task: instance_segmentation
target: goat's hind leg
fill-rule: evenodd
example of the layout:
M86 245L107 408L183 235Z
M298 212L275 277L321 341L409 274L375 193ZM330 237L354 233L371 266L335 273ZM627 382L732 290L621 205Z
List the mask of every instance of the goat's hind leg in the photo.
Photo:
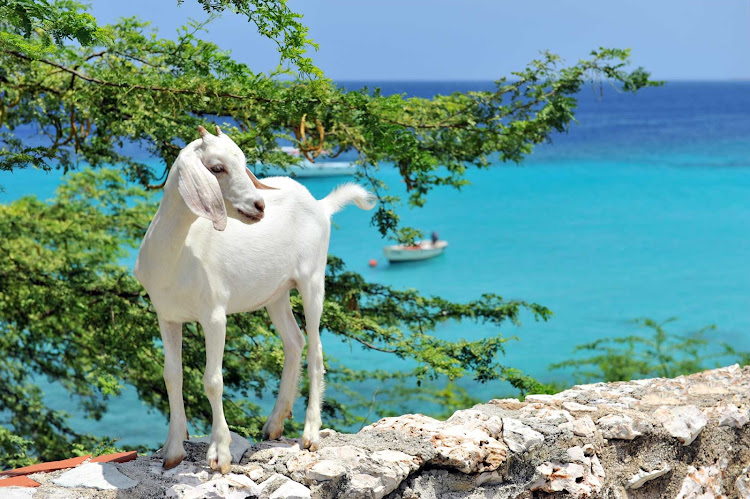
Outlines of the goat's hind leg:
M319 447L319 432L321 425L321 408L323 400L324 384L324 377L323 355L319 329L323 310L324 294L324 275L321 271L319 276L310 278L300 289L305 313L305 327L308 343L307 359L308 363L308 373L310 386L308 404L302 438L302 446L313 451Z
M183 443L184 439L188 437L186 417L184 407L182 387L183 383L182 358L182 324L158 319L162 338L165 359L164 370L164 378L169 399L170 413L170 421L167 439L162 451L163 461L163 468L172 469L183 461L185 454Z
M292 407L298 392L301 356L305 341L294 316L292 312L288 292L266 307L269 315L281 338L284 352L284 362L278 396L274 407L263 428L264 439L278 439L283 433L285 419L292 417Z

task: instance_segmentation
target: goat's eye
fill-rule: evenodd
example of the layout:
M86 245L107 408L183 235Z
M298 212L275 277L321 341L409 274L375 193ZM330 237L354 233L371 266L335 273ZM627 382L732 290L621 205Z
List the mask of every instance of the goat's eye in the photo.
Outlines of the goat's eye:
M217 173L217 174L223 172L224 170L224 169L221 165L217 165L210 168L212 172Z

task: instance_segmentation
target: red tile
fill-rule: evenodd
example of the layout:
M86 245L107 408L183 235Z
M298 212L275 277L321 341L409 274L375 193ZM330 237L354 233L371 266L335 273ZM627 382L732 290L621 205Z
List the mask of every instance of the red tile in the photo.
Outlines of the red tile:
M8 487L12 486L25 487L39 487L41 484L25 476L16 476L10 478L0 479L0 487Z
M129 451L127 452L123 452L105 455L99 456L92 459L91 462L99 462L104 463L109 462L122 463L134 460L137 458L137 451Z
M41 472L50 472L75 467L90 458L90 454L85 456L71 458L66 460L44 463L37 464L16 469L0 472L0 476L13 476L26 475Z

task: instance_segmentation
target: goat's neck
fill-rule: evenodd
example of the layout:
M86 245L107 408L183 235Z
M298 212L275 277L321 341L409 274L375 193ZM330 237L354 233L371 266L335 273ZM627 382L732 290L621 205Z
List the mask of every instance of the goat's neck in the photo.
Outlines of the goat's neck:
M151 269L157 271L160 276L168 281L173 277L181 255L185 248L185 243L190 227L198 218L186 205L176 188L170 189L168 184L164 192L164 196L144 238L139 259L144 257Z

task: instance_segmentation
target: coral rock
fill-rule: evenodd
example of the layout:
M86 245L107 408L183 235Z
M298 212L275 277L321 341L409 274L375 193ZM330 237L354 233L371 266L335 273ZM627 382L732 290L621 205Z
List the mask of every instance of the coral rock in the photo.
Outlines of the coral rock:
M524 452L530 449L534 446L544 442L544 435L534 430L528 426L515 419L509 418L503 418L503 440L510 450L515 453Z
M654 412L654 417L660 421L669 434L676 438L685 446L690 445L699 434L708 422L708 418L695 406L678 406L676 407L661 407Z
M640 470L639 472L633 475L626 485L626 488L631 489L637 489L641 487L647 482L663 476L671 471L671 467L667 466L666 467L649 471Z
M602 433L603 437L607 439L611 439L632 440L643 434L640 430L639 426L630 416L622 414L610 414L597 420L597 424Z

